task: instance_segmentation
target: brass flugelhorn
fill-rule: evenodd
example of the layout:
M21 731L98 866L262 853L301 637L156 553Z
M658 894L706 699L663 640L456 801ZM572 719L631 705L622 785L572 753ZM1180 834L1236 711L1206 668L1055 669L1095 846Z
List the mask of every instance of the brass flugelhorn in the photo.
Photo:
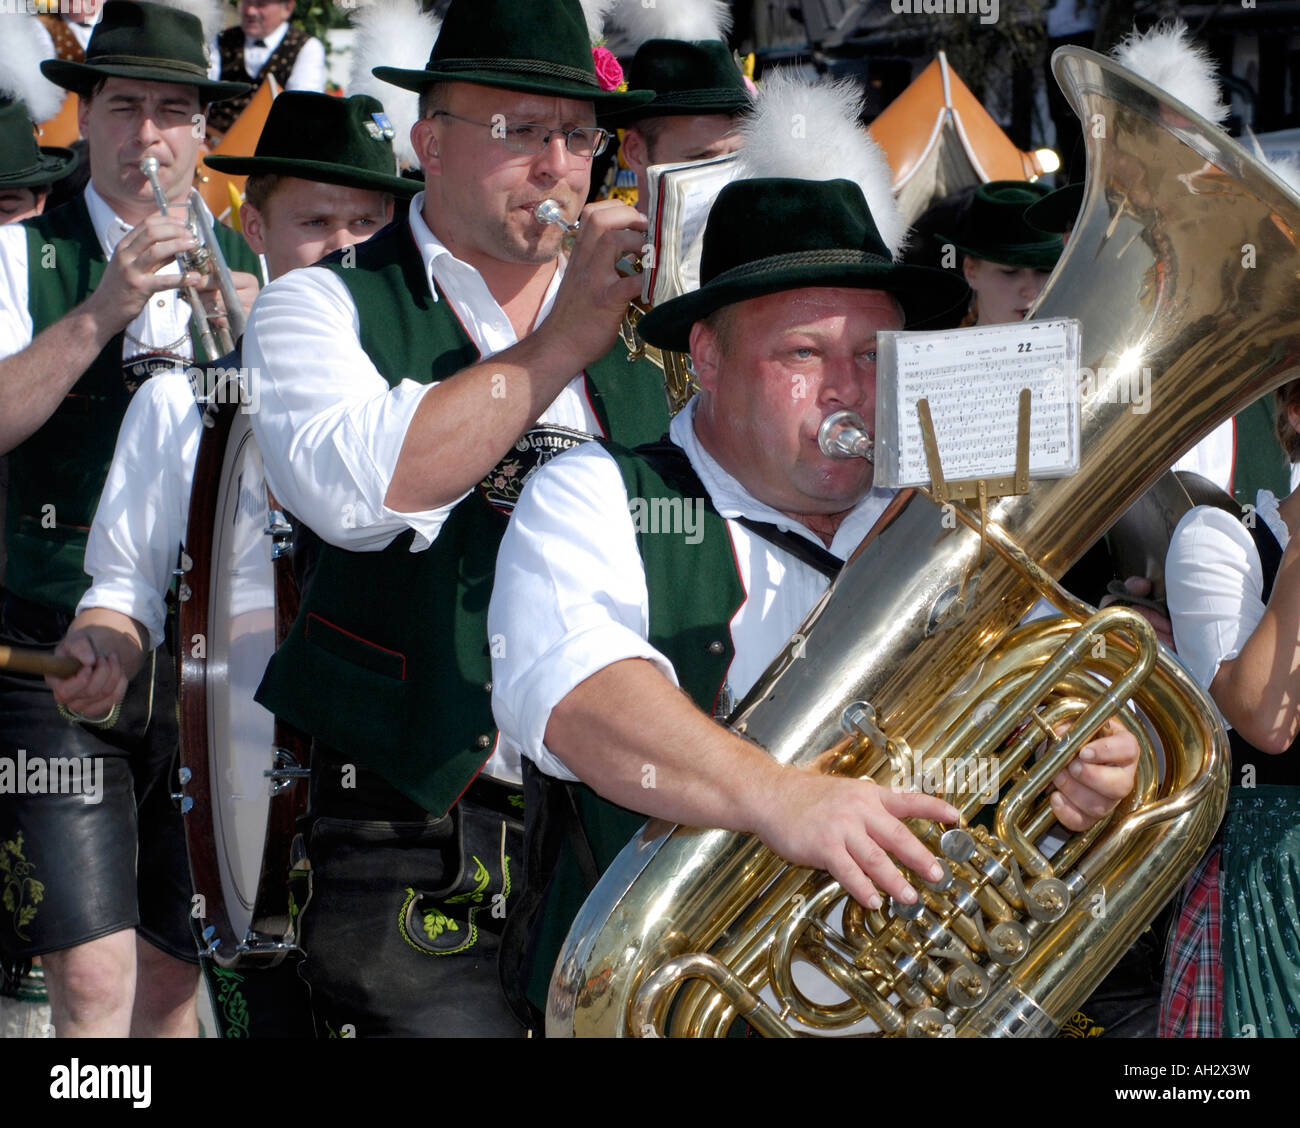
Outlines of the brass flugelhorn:
M629 303L620 324L620 335L631 361L647 358L663 371L670 414L675 415L698 390L687 356L680 353L662 350L647 344L640 336L636 325L648 309L643 304L634 301ZM538 222L558 226L566 232L563 242L565 253L571 252L580 228L580 221L568 221L560 204L552 199L545 199L535 208L534 216ZM629 253L620 257L616 265L618 272L627 278L643 271L641 257Z
M195 359L209 363L231 352L244 330L245 316L232 276L198 193L191 188L187 206L186 224L199 245L194 250L178 253L176 261L183 277L186 273L214 274L225 306L226 325L212 326L196 288L191 286L180 287L191 310L191 321L203 355ZM170 205L158 177L159 161L150 155L140 162L140 170L149 182L161 214L168 216Z

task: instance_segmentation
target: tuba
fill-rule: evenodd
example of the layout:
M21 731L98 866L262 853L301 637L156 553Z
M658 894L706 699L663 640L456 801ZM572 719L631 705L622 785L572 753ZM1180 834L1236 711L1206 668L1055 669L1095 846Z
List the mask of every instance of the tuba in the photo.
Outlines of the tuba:
M919 819L910 824L944 864L944 878L930 885L913 878L919 902L867 911L824 874L787 864L750 835L650 822L620 853L575 919L552 977L546 1017L548 1035L721 1035L739 1018L766 1034L866 1032L915 1036L1045 1036L1062 1025L1179 887L1210 841L1221 818L1228 780L1227 740L1214 706L1132 612L1117 607L1094 615L1054 582L1180 455L1223 420L1300 369L1300 198L1217 128L1110 59L1068 46L1053 54L1054 73L1083 123L1088 146L1085 203L1068 245L1031 316L1081 319L1082 466L1072 478L1031 482L1029 492L989 503L986 521L961 502L945 511L924 491L901 492L801 628L729 720L783 762L887 782L921 774L973 824L945 831ZM1043 839L1055 823L1045 799L1053 776L1106 716L1118 713L1139 739L1141 755L1134 792L1108 819L1048 852ZM1016 626L1041 595L1052 599L1065 615ZM1149 414L1134 413L1133 380L1149 378ZM991 779L971 770L992 761Z

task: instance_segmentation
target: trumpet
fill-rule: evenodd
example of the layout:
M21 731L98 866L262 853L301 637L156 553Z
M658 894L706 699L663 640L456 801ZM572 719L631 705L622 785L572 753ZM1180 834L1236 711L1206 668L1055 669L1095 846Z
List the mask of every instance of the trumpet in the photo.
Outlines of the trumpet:
M210 363L231 352L244 330L245 316L230 270L215 237L215 233L197 192L191 188L185 223L198 243L194 250L179 253L175 260L183 275L191 272L206 275L214 273L226 308L226 325L212 326L195 286L181 287L191 310L191 321L203 355L199 360ZM158 177L159 161L151 156L140 161L140 170L149 182L161 214L169 215L169 204Z
M637 331L637 324L649 307L633 300L628 306L620 324L620 337L627 349L629 362L647 358L663 371L670 415L675 415L698 390L688 355L661 350L644 342ZM534 217L540 223L561 227L565 232L563 247L566 253L571 252L580 228L579 221L570 221L565 217L561 205L553 199L545 199L535 208ZM642 258L630 252L622 256L614 266L624 278L643 272Z

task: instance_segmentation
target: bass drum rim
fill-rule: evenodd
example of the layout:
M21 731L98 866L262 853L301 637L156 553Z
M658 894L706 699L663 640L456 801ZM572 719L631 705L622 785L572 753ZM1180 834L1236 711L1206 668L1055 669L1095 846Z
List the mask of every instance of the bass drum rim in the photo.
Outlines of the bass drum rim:
M218 517L234 458L245 444L255 442L236 382L227 381L217 388L207 403L202 404L204 430L195 467L185 548L189 559L178 614L179 763L189 773L182 787L185 797L184 828L192 881L197 900L194 912L207 946L202 952L222 968L277 965L296 947L290 878L298 819L307 812L308 790L305 778L290 777L270 796L259 874L248 928L243 934L237 929L221 874L222 840L218 839L214 800L210 697L213 680L223 675L222 663L210 660L213 593L212 559ZM288 553L274 559L275 645L280 646L297 613L299 600ZM307 766L308 737L275 718L273 748L286 750L301 767ZM267 489L268 509L274 511L275 501ZM202 646L189 645L196 635L205 640ZM276 754L268 749L268 768Z

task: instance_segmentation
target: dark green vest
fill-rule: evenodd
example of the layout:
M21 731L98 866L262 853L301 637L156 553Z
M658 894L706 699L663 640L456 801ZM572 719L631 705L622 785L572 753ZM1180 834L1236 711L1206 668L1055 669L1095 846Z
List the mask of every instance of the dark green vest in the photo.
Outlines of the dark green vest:
M131 395L123 379L122 358L124 333L115 334L40 429L9 453L9 486L4 534L8 557L5 586L23 599L71 613L90 583L83 569L86 538L112 458L118 431ZM29 303L34 338L84 300L97 288L107 265L82 196L27 223ZM238 234L218 225L216 237L231 268L261 275L257 259Z
M1258 489L1268 488L1279 499L1290 493L1290 468L1287 458L1276 436L1274 427L1275 419L1274 397L1270 392L1235 415L1235 439L1233 481L1233 498L1241 505L1255 505Z
M440 815L452 805L488 758L496 736L490 705L490 660L486 621L497 550L508 519L477 489L458 504L429 549L411 553L412 532L403 533L382 552L354 552L323 545L293 629L269 665L256 699L281 717L384 778L425 809ZM358 247L351 268L337 254L326 261L353 294L361 325L360 344L392 387L405 378L424 383L445 379L480 359L447 299L433 300L416 240L404 219ZM633 445L659 437L668 426L661 372L647 361L629 364L621 344L585 373L590 402L606 434Z
M650 612L648 642L671 661L681 686L700 709L712 715L734 655L729 625L745 598L727 525L705 496L701 539L692 545L682 536L649 525L637 531L637 544L645 569ZM549 980L564 940L588 893L575 855L566 838L542 911L531 963L527 993L534 1004L544 1008ZM585 785L571 785L597 867L602 874L645 822L646 817L603 799ZM612 444L605 444L621 470L629 499L646 499L652 513L655 499L690 501L638 455Z

